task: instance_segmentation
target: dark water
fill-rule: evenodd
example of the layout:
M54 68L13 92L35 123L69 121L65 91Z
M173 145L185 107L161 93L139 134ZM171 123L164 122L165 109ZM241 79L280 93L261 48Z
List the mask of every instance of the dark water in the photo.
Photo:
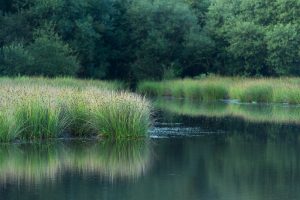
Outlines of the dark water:
M30 144L4 145L0 146L0 200L33 200L37 199L50 200L76 200L97 199L120 200L145 200L149 199L174 200L236 200L287 200L300 199L300 141L299 126L296 119L289 124L290 118L282 121L262 120L250 120L240 115L234 115L230 112L221 116L213 115L206 116L200 108L192 107L193 114L189 114L182 106L175 103L176 109L171 110L162 105L157 113L157 121L151 133L152 138L148 140L115 142L106 141L102 142L82 141L58 141L44 144ZM249 112L255 112L255 116L266 115L266 106L259 107L249 106ZM220 104L212 105L213 109L217 114ZM288 116L284 108L279 108L283 116ZM174 107L173 102L163 102ZM222 110L226 109L227 105L221 105Z

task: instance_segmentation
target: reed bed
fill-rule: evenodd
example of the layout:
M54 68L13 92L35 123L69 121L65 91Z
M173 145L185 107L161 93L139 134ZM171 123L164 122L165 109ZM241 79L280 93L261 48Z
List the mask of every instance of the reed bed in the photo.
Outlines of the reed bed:
M286 77L278 78L253 78L209 76L201 79L183 79L163 81L159 82L151 81L145 81L138 84L137 92L151 96L170 96L182 98L186 98L204 101L210 101L224 99L235 99L241 102L262 103L279 103L300 104L300 78L290 78Z
M12 79L4 78L0 80L1 85L0 92L0 141L5 142L20 140L31 140L64 137L75 137L100 136L117 139L122 138L145 136L150 123L150 104L146 99L140 96L129 92L121 91L117 91L120 86L116 83L112 83L99 81L81 81L74 79L62 79L24 78Z
M90 86L108 90L121 90L126 89L126 84L122 82L118 81L102 81L90 79L76 79L68 77L47 78L43 77L29 77L24 76L20 77L16 77L14 78L8 77L1 77L0 80L0 84L3 85L28 85L37 86L35 85L44 86L66 87L70 87L79 89L83 89Z

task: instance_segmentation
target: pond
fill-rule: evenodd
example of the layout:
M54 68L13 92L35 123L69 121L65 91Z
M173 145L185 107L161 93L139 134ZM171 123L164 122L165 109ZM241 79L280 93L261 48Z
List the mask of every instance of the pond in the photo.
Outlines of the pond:
M89 140L80 141L76 140L65 140L42 143L0 145L0 199L11 200L63 200L67 199L78 200L93 199L122 200L161 200L194 200L198 199L211 200L287 200L300 199L300 136L299 132L300 122L300 110L297 106L240 104L229 102L202 103L168 99L158 99L153 102L157 109L155 126L150 130L151 138L146 140L113 142L109 141L96 142Z

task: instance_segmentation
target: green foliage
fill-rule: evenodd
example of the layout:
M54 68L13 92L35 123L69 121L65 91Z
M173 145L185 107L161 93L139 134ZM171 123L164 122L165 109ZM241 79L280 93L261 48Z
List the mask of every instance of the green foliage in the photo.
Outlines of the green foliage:
M172 2L166 0L158 1L145 0L141 1L101 0L72 0L22 1L16 0L12 7L17 11L0 19L0 24L7 25L7 30L1 30L0 34L3 44L7 45L14 41L24 40L24 48L30 50L35 62L28 72L20 72L20 74L53 76L62 75L76 75L82 77L105 78L120 78L133 80L142 79L158 79L176 77L184 74L189 75L195 75L206 70L209 66L207 62L213 43L202 29L205 23L205 14L209 5L208 1L199 2L182 0L178 1L172 0ZM53 29L51 33L47 32L38 35L32 30L43 29L44 24L53 24ZM75 60L74 55L76 55L79 65ZM11 9L7 7L5 11L9 12ZM20 34L23 30L26 34ZM79 68L78 72L73 68Z
M273 89L271 86L265 85L252 85L254 86L247 87L242 93L240 97L240 100L243 102L272 102L273 100Z
M223 65L217 68L228 66L225 70L220 69L224 74L261 75L298 75L300 71L296 68L299 64L299 28L298 24L300 19L299 11L300 7L298 0L291 0L287 1L279 0L274 1L254 0L237 0L233 1L227 0L215 0L209 9L207 21L207 27L218 46L216 55L217 64L221 58Z
M37 140L62 137L73 137L104 136L113 139L144 137L147 133L150 123L150 105L146 99L137 95L127 92L113 91L118 89L117 84L113 82L87 81L61 78L53 79L20 77L15 79L5 78L0 79L1 85L0 91L1 95L0 108L0 142L7 142L19 140L25 141L28 140Z
M67 0L14 0L0 2L0 26L6 28L0 29L0 49L8 48L12 59L4 61L0 58L1 69L0 75L30 75L61 76L66 75L82 77L117 79L117 78L135 82L143 79L158 80L212 73L223 75L264 76L293 75L300 75L299 65L300 49L299 41L300 5L299 0L276 0L272 1L258 0ZM20 60L24 60L24 66L20 67ZM51 28L45 28L45 24L51 24Z
M6 142L15 140L19 134L21 130L21 126L16 121L13 117L11 117L10 113L6 111L2 111L0 114L0 142Z
M28 50L24 48L23 44L19 43L12 43L12 44L5 46L2 47L0 53L0 71L1 75L6 75L15 76L21 74L25 74L28 68L32 66L33 62L33 58Z
M227 27L226 26L227 32L226 37L230 45L228 46L227 51L229 54L238 65L233 69L233 73L236 74L242 73L248 75L252 75L261 74L264 65L266 54L266 45L264 41L264 31L261 27L257 25L252 22L242 22L238 21L237 23L231 24Z
M102 106L93 108L91 120L91 126L100 133L107 137L116 139L127 138L132 138L143 137L147 132L150 125L150 107L147 103L145 99L141 100L139 96L133 94L129 96L123 95L122 94L118 97L109 99L109 101L103 101Z
M16 110L14 115L16 120L16 123L20 125L20 139L28 140L39 139L52 138L60 136L61 132L65 130L67 123L66 119L61 116L60 108L54 108L50 104L50 102L40 102L37 100L29 100L28 102L24 101Z
M208 76L197 79L189 79L155 82L157 81L143 81L138 84L138 92L143 94L155 96L164 96L183 97L191 99L195 99L205 101L219 100L224 99L237 100L243 102L250 102L281 103L300 104L300 86L299 88L300 78L243 78L237 77L233 78L229 77Z
M19 43L22 41L27 41L31 39L31 32L34 27L31 26L28 21L28 16L24 13L23 12L12 14L6 14L3 16L1 16L1 11L0 13L0 23L1 27L6 27L0 29L0 48L2 45L6 46L11 44L12 43Z
M53 77L56 76L74 76L79 66L75 56L72 55L73 53L69 46L69 45L63 43L63 42L58 35L54 33L51 29L46 30L38 30L35 34L35 38L33 43L28 46L28 50L34 59L33 65L28 69L27 74L30 75L41 75Z
M25 46L21 43L13 43L2 47L0 54L0 71L1 75L7 75L11 76L22 75L40 75L52 77L57 76L74 76L76 73L79 66L77 60L72 51L68 45L63 43L59 36L49 29L47 30L39 30L34 34L35 38L33 42L29 46Z
M82 137L92 136L95 132L95 130L90 126L91 122L90 123L91 116L90 112L88 112L89 109L83 100L83 99L77 96L75 97L74 95L74 99L70 101L72 102L68 104L67 103L67 107L66 111L69 118L69 124L68 131L73 135L71 136Z
M190 79L180 80L167 81L157 82L152 82L148 81L142 82L138 85L138 92L148 95L159 96L164 96L183 97L205 101L217 100L224 99L228 98L229 91L225 84L214 83L213 79L209 78L209 79L199 81L195 81Z
M268 61L270 65L274 66L274 70L280 75L295 74L300 74L298 67L300 63L300 45L299 30L298 25L294 25L289 23L285 25L283 24L278 24L274 26L271 30L267 32L266 37L268 50L269 52Z
M134 1L128 11L129 18L132 23L131 25L133 30L132 35L134 43L139 45L138 46L135 51L136 58L132 68L133 72L138 79L162 79L165 71L171 68L174 70L185 67L182 61L184 51L190 46L186 46L190 39L189 35L192 31L196 34L200 34L196 15L191 10L188 4L187 4L182 1L153 0L155 1Z

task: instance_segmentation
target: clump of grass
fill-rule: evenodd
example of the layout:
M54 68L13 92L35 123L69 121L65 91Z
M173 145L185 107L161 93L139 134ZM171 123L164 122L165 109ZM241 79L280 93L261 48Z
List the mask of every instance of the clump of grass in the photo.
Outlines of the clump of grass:
M12 80L8 79L2 80L4 83L0 90L0 141L25 140L30 140L52 138L64 136L79 137L85 137L93 135L100 135L116 139L130 137L136 137L145 136L150 123L150 104L143 97L126 92L107 90L107 87L99 88L99 84L92 86L83 84L79 86L68 86L61 79L47 80L43 84L39 78L35 85L31 79L21 78L21 80L16 79L16 83ZM61 81L63 82L62 86L59 85ZM68 83L74 80L67 80Z
M271 86L263 85L254 85L252 86L251 86L242 91L241 95L239 99L243 102L272 102L273 98L273 90Z
M90 120L92 116L91 115L91 110L85 102L83 98L81 96L77 95L76 94L75 98L71 99L70 100L66 106L66 111L69 118L68 130L69 134L73 137L86 137L95 134L95 130L91 127Z
M8 114L10 113L6 113L0 112L0 142L5 142L14 140L20 132L21 128L19 124L16 123L15 119L11 117L12 116Z
M159 82L145 81L146 82L142 82L138 85L137 90L139 92L149 96L162 96L167 94L164 91L164 85L160 84Z
M201 100L206 101L214 100L225 99L228 97L228 91L224 86L215 84L207 84L207 83L201 86L201 92L200 92L202 95Z
M102 81L90 79L76 79L68 77L51 78L39 77L34 77L34 78L24 76L26 77L17 77L13 78L7 77L1 77L0 80L0 84L3 85L16 85L20 86L24 85L37 86L35 85L43 86L47 86L60 87L60 88L64 87L80 89L83 89L87 87L95 87L107 90L115 90L113 91L126 89L126 85L122 82L116 81Z
M139 137L144 136L147 130L150 125L150 105L145 98L142 98L137 95L130 93L121 93L117 94L112 92L108 92L105 94L106 98L101 100L102 101L97 101L97 96L87 95L93 97L91 105L92 109L92 116L90 122L91 126L100 133L108 137L116 138L133 137Z
M201 82L190 79L186 79L182 80L175 80L171 81L153 82L150 81L139 83L137 91L143 94L153 96L163 96L184 97L205 101L213 100L224 99L228 97L228 91L225 85L220 84L216 84L209 80Z
M20 134L19 139L38 139L53 138L57 137L64 131L67 126L67 118L63 116L59 106L55 105L51 105L50 102L46 102L35 99L31 100L23 101L22 104L18 105L15 111L14 115L16 122L20 127Z
M292 85L287 83L279 86L278 85L274 93L274 102L280 103L283 102L291 104L300 104L300 90L298 86L296 85Z

